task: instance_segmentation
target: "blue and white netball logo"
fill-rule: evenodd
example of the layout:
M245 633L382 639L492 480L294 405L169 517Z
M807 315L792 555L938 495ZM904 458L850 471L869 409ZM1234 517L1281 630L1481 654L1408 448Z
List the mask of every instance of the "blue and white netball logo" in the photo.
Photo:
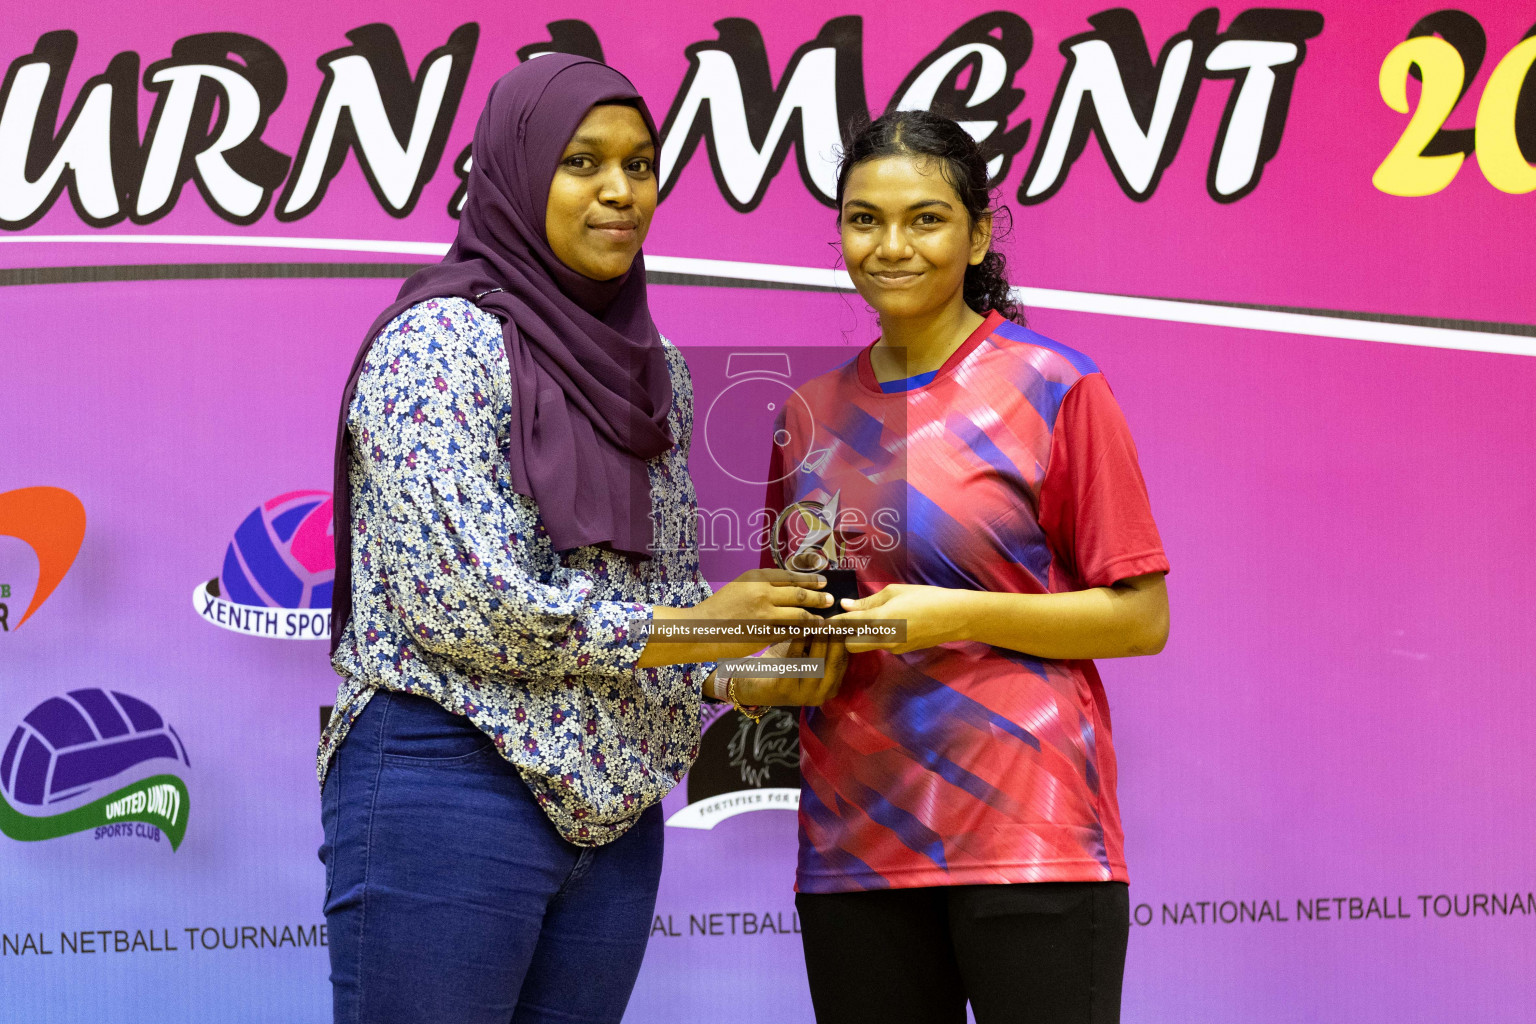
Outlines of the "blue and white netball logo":
M240 524L226 550L220 574L195 588L193 606L205 621L232 631L263 637L286 639L329 639L330 611L335 572L331 494L323 491L296 491L277 496L252 510Z
M185 833L189 800L184 780L168 772L190 764L184 745L173 727L150 704L121 692L90 688L47 699L31 710L13 732L0 759L0 831L15 840L30 841L49 839L118 823L141 822L158 828L176 849Z

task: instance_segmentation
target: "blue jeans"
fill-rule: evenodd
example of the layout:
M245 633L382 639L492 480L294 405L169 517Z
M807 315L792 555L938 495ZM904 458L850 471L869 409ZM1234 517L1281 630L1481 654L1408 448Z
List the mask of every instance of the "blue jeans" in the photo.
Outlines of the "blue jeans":
M662 863L663 827L660 807L651 807L621 839L596 849L573 846L559 836L520 777L473 724L424 697L381 691L372 698L341 745L324 787L322 805L327 920L336 1024L522 1024L620 1021L639 970L650 930Z

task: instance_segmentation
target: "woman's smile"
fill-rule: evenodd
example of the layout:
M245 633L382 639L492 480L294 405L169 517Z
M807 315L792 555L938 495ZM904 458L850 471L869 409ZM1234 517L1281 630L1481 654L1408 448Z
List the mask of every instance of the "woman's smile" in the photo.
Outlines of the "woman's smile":
M587 227L598 234L618 243L628 243L635 239L639 226L638 219L621 217L588 222Z
M897 289L911 286L920 281L923 275L920 271L912 270L875 270L867 272L870 278L881 287L887 289Z

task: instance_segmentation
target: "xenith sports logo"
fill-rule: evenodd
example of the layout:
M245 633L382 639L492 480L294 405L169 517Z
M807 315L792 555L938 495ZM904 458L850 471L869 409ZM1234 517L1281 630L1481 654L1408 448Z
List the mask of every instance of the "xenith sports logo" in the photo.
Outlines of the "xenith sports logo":
M184 780L165 771L165 761L190 766L185 748L173 727L148 703L120 692L88 687L45 700L30 711L10 737L0 761L0 832L17 841L37 841L137 822L150 828L140 832L156 839L162 833L176 850L186 831L189 800Z
M793 714L775 707L755 722L745 716L717 706L711 721L709 707L705 708L706 722L698 757L687 778L687 805L672 815L665 823L670 826L707 830L726 819L748 812L764 810L798 810L800 791L798 724Z
M13 537L28 545L38 562L38 576L25 609L14 621L11 605L14 592L18 598L23 591L17 581L0 576L0 634L17 629L31 617L56 589L75 560L84 538L86 519L84 507L74 494L61 488L40 486L0 492L0 537ZM0 561L0 574L6 570L6 564Z
M199 616L209 623L243 634L280 639L329 639L334 566L332 499L329 492L307 490L284 493L255 508L239 525L226 551L220 574L195 588L192 602Z

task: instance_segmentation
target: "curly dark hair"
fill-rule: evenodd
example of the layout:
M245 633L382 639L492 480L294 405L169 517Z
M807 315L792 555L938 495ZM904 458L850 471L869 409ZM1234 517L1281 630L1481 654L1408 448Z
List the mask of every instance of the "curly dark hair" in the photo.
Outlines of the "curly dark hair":
M956 121L934 112L918 110L888 112L855 132L840 161L836 192L837 207L841 210L844 193L852 168L868 160L898 154L936 159L943 176L963 202L973 224L983 217L1009 213L1006 207L994 203L988 172L988 155ZM993 309L1014 323L1025 324L1024 308L1012 298L1004 256L993 248L979 264L966 268L963 296L968 307L983 315ZM1002 237L994 225L994 244Z

